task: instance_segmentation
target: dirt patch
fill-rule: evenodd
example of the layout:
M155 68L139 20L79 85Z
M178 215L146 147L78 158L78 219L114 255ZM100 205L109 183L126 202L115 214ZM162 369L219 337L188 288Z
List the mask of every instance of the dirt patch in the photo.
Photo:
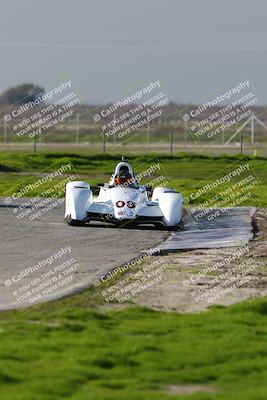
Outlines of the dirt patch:
M267 209L260 209L255 213L253 224L256 238L247 245L241 248L225 248L205 250L195 250L177 253L164 256L165 268L161 271L160 278L155 283L143 290L131 299L133 303L150 307L158 310L184 312L195 312L202 311L213 305L221 305L225 306L245 300L267 295ZM152 258L147 264L154 262Z
M165 391L172 394L185 394L204 393L213 393L218 392L218 390L212 387L206 385L202 385L188 384L186 385L171 385L167 387Z

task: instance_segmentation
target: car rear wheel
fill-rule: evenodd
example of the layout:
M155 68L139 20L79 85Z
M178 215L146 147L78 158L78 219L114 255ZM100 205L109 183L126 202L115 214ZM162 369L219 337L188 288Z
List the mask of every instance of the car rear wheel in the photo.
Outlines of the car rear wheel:
M70 215L68 215L65 219L65 221L68 225L73 226L81 226L85 225L85 222L84 221L76 220L72 219Z

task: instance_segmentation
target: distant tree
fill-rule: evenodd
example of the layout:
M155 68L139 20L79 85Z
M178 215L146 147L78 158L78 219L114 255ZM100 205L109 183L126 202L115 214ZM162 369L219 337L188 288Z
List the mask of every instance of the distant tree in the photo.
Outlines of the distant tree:
M18 102L22 104L24 104L30 101L33 101L38 97L44 94L45 90L42 88L31 83L24 83L26 84L21 84L14 87L12 87L4 92L0 97L0 103L10 105Z

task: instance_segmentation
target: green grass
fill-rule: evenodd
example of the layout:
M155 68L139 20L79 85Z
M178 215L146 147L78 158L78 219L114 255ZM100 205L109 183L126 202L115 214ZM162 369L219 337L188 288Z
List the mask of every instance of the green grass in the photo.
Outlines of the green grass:
M112 316L105 312L97 312L88 307L87 301L90 296L89 291L78 296L53 303L48 303L27 311L8 312L0 314L1 343L0 352L0 398L11 400L54 400L58 399L89 400L164 400L168 399L213 400L265 400L267 396L267 299L261 299L226 308L216 306L205 313L197 314L181 314L157 312L141 308L130 308L122 310ZM215 393L199 393L192 395L179 395L166 393L168 385L203 384L218 389Z
M59 163L62 159L66 158L70 159L77 171L81 173L84 172L90 173L96 169L102 172L103 168L108 170L107 174L110 172L110 168L113 169L115 163L121 159L121 153L113 154L99 154L92 152L86 155L85 154L53 152L49 152L37 154L33 154L25 152L0 152L0 171L4 171L7 167L12 171L43 171L44 169L53 170L53 163ZM135 154L131 155L130 160L134 166L149 162L160 158L160 163L172 165L173 162L189 162L195 165L195 172L198 168L196 163L200 161L207 164L205 170L206 171L210 171L210 163L225 165L225 163L232 163L237 160L244 160L249 159L256 162L261 161L266 162L267 158L255 158L238 155L232 156L227 155L215 156L202 155L191 153L180 153L172 157L164 154L139 155ZM173 171L173 174L177 173L177 171Z
M144 179L141 183L148 183L158 175L164 175L169 185L184 193L186 197L208 183L213 183L216 179L237 168L238 164L244 164L248 159L253 175L257 176L258 182L257 186L253 190L253 197L241 205L251 205L263 207L267 207L267 159L241 156L206 156L190 153L182 153L173 157L162 155L147 156L134 155L129 158L138 174L160 160L161 169L158 173L149 178ZM9 196L29 183L36 181L37 177L19 175L13 175L6 172L7 171L30 173L31 172L41 172L45 173L54 171L64 162L70 161L73 167L74 172L79 178L79 175L88 175L87 179L90 183L95 184L102 181L107 181L116 164L120 159L120 154L111 154L102 155L91 153L93 154L85 155L70 153L43 153L35 155L24 153L20 154L14 153L6 153L0 152L0 171L4 171L0 176L0 195ZM226 183L222 185L217 189L211 190L197 199L191 199L190 204L195 205L200 204L218 193L226 189L231 185ZM35 196L45 189L50 185L42 186L38 189L29 193L30 196ZM236 178L232 179L232 183L236 182L241 178ZM60 181L56 178L55 182Z

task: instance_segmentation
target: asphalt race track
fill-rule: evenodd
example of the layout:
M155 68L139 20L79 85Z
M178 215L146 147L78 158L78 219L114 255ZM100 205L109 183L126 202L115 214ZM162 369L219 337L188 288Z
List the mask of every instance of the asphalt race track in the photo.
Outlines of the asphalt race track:
M40 291L47 290L39 302L72 293L81 288L89 287L92 282L117 266L122 265L140 254L143 249L154 247L167 237L168 233L151 229L118 229L98 224L90 225L83 227L71 227L64 223L64 205L58 206L51 211L43 212L40 217L30 220L29 216L34 216L31 205L25 206L22 211L19 206L27 200L11 202L9 198L0 198L1 232L0 259L0 309L6 309L30 305L30 301L37 302ZM57 276L59 280L57 289L55 289ZM23 215L28 209L30 213L27 215ZM31 296L26 295L31 289Z
M226 213L223 209L211 210L202 218L198 218L199 211L195 214L184 212L184 230L169 234L165 231L160 231L154 228L128 228L120 229L100 223L89 224L83 227L69 226L63 221L64 215L64 202L60 199L61 205L54 200L33 198L13 201L9 198L0 198L1 234L0 257L0 309L6 309L26 306L61 297L93 285L97 290L100 279L104 280L107 273L117 267L123 265L139 256L146 251L157 248L164 253L203 248L238 247L246 245L254 236L252 221L256 209L252 207L244 207L229 209ZM215 215L216 219L208 217Z

